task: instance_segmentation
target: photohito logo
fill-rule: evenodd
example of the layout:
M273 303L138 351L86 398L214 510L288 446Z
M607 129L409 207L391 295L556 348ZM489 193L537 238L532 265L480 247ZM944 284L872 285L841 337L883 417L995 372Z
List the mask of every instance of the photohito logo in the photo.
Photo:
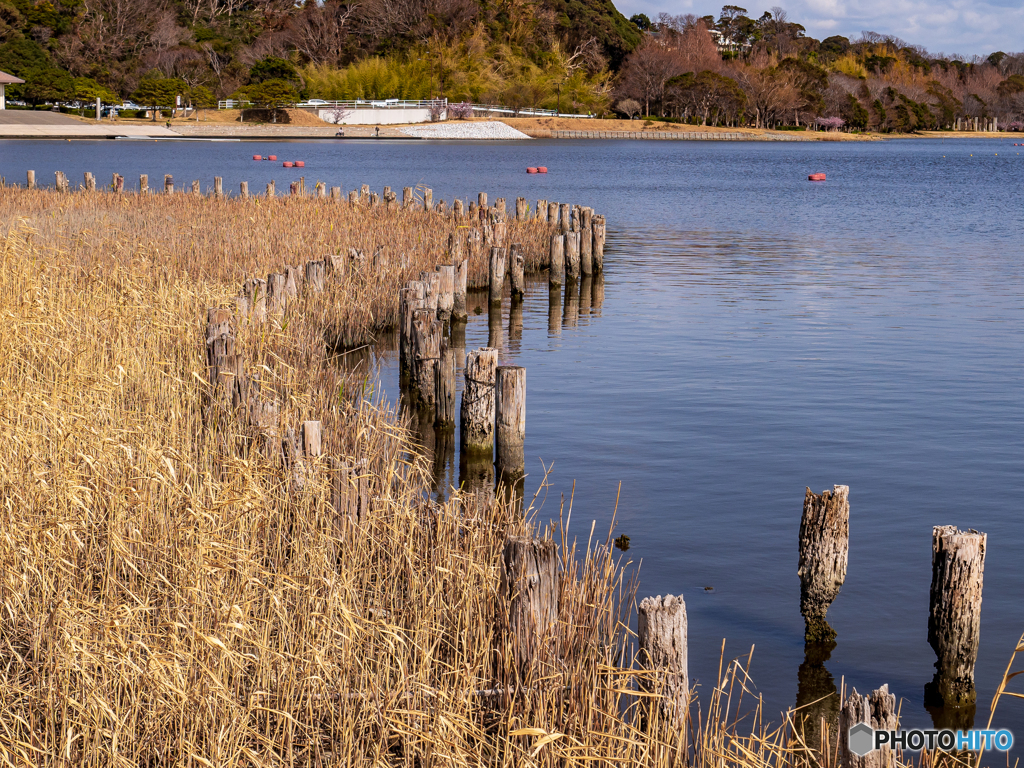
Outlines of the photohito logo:
M1008 729L955 731L949 729L903 730L876 730L862 723L851 727L848 732L848 743L850 751L857 756L862 757L884 746L916 751L937 748L944 751L961 750L981 751L986 750L1008 751L1013 746L1013 735Z

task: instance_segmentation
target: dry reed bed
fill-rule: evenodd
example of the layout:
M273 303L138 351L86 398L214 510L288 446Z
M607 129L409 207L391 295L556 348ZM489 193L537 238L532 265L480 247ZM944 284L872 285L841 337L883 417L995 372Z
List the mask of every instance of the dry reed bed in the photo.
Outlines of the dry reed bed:
M525 680L511 667L498 590L500 553L506 537L530 530L522 518L501 505L459 496L442 506L425 501L426 472L396 414L367 399L363 385L329 363L322 322L359 318L366 330L384 326L389 299L402 280L441 261L451 222L425 214L356 210L309 201L217 201L178 196L169 199L0 191L0 207L10 225L0 241L0 456L4 479L0 521L0 757L5 765L88 766L566 765L587 760L606 765L671 765L680 739L655 718L638 731L628 629L635 596L606 540L578 546L559 522L548 533L558 541L564 578L558 631ZM277 459L260 452L244 421L224 417L212 431L202 409L207 390L202 344L206 309L237 293L241 279L351 246L370 251L387 241L409 264L351 278L350 288L293 303L281 324L239 325L237 339L261 396L279 400L283 426L321 419L329 457L368 459L371 513L355 526L332 508L326 460L309 467L301 489ZM732 661L709 691L706 711L696 704L691 760L702 767L790 765L800 748L789 726L768 728L760 708L741 722L744 666ZM344 305L363 301L379 308L365 316Z

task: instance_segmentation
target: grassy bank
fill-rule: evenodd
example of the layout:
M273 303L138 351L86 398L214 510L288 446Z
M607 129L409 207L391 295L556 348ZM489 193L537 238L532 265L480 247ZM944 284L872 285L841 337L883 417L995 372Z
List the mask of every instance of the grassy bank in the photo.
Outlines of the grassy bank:
M231 200L0 189L0 420L4 502L0 509L0 757L6 765L87 766L439 766L672 765L682 736L654 717L640 728L629 630L635 592L602 533L583 526L581 542L560 521L542 533L557 541L563 580L558 623L545 658L525 677L512 667L499 584L500 551L507 537L531 531L526 519L498 503L457 494L444 506L425 501L426 469L398 415L374 400L371 383L332 363L332 340L343 334L363 344L393 322L399 284L444 260L451 219L427 213L363 208L305 198ZM260 396L279 403L279 432L310 418L323 421L326 456L307 465L301 486L244 421L225 420L213 431L203 406L208 394L203 344L207 309L237 295L242 279L351 248L364 252L364 264L333 275L325 293L291 303L281 323L237 323L238 344ZM788 725L770 727L747 685L747 662L724 660L719 680L706 684L692 710L691 761L700 766L780 766L807 751ZM337 514L332 504L331 459L364 460L371 507L358 524ZM532 224L510 224L510 238L525 243L532 267L541 262L546 229ZM484 282L481 260L471 265L471 282ZM827 741L822 765L836 762Z

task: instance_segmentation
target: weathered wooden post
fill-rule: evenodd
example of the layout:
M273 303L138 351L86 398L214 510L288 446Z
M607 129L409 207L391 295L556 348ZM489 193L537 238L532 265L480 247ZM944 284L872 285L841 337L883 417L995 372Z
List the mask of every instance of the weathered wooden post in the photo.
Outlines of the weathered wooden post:
M318 181L315 186L316 197L319 199L326 199L326 185L322 182Z
M548 203L547 223L553 227L557 227L559 223L559 214L560 208L559 203L553 201Z
M603 271L603 263L606 229L605 216L595 215L593 219L592 253L594 272L599 273Z
M525 198L521 197L517 197L516 202L516 222L522 222L526 221L528 208Z
M524 451L526 412L526 369L518 366L499 366L496 370L495 434L496 456L496 470L503 479L510 482L517 480L524 474Z
M287 298L287 293L286 289L287 281L287 275L284 273L270 273L267 277L267 308L268 314L278 316L283 314L286 308Z
M470 221L475 222L478 220L478 211L479 209L477 203L474 201L470 201L468 208L468 214Z
M140 186L139 188L140 194L145 194L149 193L148 180L148 174L140 174Z
M574 232L579 232L581 229L581 207L577 205L571 205L571 217L570 230Z
M192 194L197 195L201 195L201 185L199 180L194 180L191 186L191 190Z
M340 201L342 196L342 188L339 186L332 186L330 189L330 199L337 201Z
M319 421L304 421L301 426L300 435L303 456L308 460L314 459L322 455L322 423Z
M435 428L453 432L455 425L456 373L456 352L446 339L442 339L435 377L436 393L435 397L436 407Z
M559 582L557 549L554 541L522 537L509 537L503 549L500 592L507 604L506 630L513 649L513 658L517 672L524 681L531 681L538 666L547 660L557 631L560 586Z
M488 196L486 192L478 192L478 208L486 208L488 204Z
M454 199L452 206L452 212L454 220L461 220L465 217L464 204L461 199Z
M495 417L495 387L498 350L490 348L484 348L467 353L464 372L465 383L461 405L460 421L462 452L467 453L485 454L489 456L493 453Z
M272 180L266 184L266 198L274 198L276 195L276 190L275 181Z
M248 182L244 181L240 183L240 197L243 199L247 199L249 196Z
M94 175L90 172L84 172L84 189L87 191L95 191L95 179Z
M250 278L245 281L243 285L243 294L247 300L253 322L261 323L266 321L267 317L267 281L260 278Z
M414 311L425 308L424 293L425 287L421 281L411 281L399 293L399 312L400 334L399 350L400 364L400 380L404 386L412 381L413 370L412 337L413 331L412 327Z
M657 701L662 719L685 740L689 698L688 675L687 622L686 607L682 596L658 596L643 599L638 607L638 621L639 663L650 675L639 678L639 689L648 693L662 693L661 699L648 699L647 717L652 716L653 702ZM685 741L682 751L685 753Z
M436 318L436 310L418 309L413 312L412 337L415 394L420 403L429 407L435 405L437 363L440 358L443 324Z
M69 190L69 182L65 173L61 171L55 171L55 185L58 192L67 193Z
M124 189L124 177L121 175L117 173L113 174L112 185L113 192L116 194L122 194Z
M222 177L216 176L214 179L214 196L217 198L223 198L223 181Z
M326 273L326 266L324 260L314 260L306 263L305 268L305 284L308 289L313 292L320 293L324 292Z
M164 190L165 194L173 193L173 176L169 174L165 174L164 179Z
M436 314L438 307L438 296L440 285L440 275L436 272L430 272L424 271L420 273L420 281L424 287L424 293L425 307Z
M452 265L441 265L436 268L439 275L438 298L438 306L437 311L438 317L442 322L447 323L451 320L453 314L456 282L456 267Z
M411 207L413 203L413 188L409 187L403 187L403 208L407 209Z
M349 193L348 200L349 204L353 207L359 205L359 194L357 190L351 190Z
M544 200L538 200L535 215L538 222L545 224L547 223L548 213L548 201Z
M370 192L370 188L368 184L362 184L360 188L359 193L358 202L364 204L368 204L369 200Z
M567 232L571 230L571 205L566 203L559 206L559 215L558 224L562 232Z
M27 170L27 189L35 189L36 185L36 176L34 170Z
M380 203L380 198L378 194L372 191L369 196L369 203L370 207L377 207Z
M574 282L578 280L580 276L580 232L569 231L564 234L565 246L565 265L566 277L570 282Z
M858 695L856 687L841 706L838 722L839 750L839 768L895 768L895 752L887 744L876 750L874 746L872 734L863 728L852 734L852 738L863 743L851 745L864 755L860 757L852 751L850 742L851 736L850 729L862 724L877 730L896 730L900 724L896 709L896 697L888 691L887 684L867 695ZM862 748L869 745L871 752Z
M836 633L826 621L827 609L838 594L845 580L848 557L849 537L849 486L835 485L833 490L817 495L806 489L799 535L799 561L798 572L801 582L801 612L805 620L805 643L833 643Z
M935 679L926 688L926 704L956 708L973 706L976 701L974 673L980 638L980 615L982 598L984 565L987 535L973 530L961 531L955 526L935 526L933 532L932 578L930 593L930 612L928 626L928 641L937 655Z
M465 322L468 318L466 302L466 298L468 274L468 265L469 263L467 259L460 259L455 265L454 293L452 315L453 320L460 323Z
M333 477L332 490L332 506L338 515L357 525L366 517L369 507L369 496L367 464L366 459L359 460L353 465L343 463L337 459L331 459L331 465Z
M593 240L592 209L584 207L581 211L580 254L581 274L586 277L592 275L594 271L593 266Z
M549 287L560 287L563 283L565 279L565 236L561 234L552 234L551 239L549 265Z
M433 206L432 197L432 189L426 187L423 192L424 209L426 212L430 212Z
M489 271L489 302L492 304L501 304L506 271L506 252L504 248L496 247L492 247L490 252Z
M299 184L296 180L289 183L289 193L292 197L298 195L299 191Z
M521 301L525 294L525 279L524 275L525 253L525 249L523 245L518 243L513 243L510 248L510 265L509 265L511 288L511 297L514 302Z
M495 204L495 214L499 220L504 220L506 217L506 202L505 198L497 198Z
M289 265L284 268L284 273L286 277L285 288L286 295L290 299L297 298L302 288L304 277L304 273L298 268Z

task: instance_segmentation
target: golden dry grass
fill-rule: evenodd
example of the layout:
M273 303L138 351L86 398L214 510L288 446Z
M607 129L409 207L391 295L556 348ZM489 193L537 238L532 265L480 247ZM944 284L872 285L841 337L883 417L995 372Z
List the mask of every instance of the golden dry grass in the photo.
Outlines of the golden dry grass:
M635 589L600 533L579 545L560 522L544 533L558 542L562 582L560 616L548 653L525 680L513 669L498 584L500 553L507 536L535 532L525 517L506 505L456 493L445 505L427 501L427 471L398 415L370 397L368 383L331 364L327 339L341 326L367 340L393 320L398 285L442 260L452 221L432 214L360 208L311 199L237 200L0 189L0 316L0 465L4 469L0 529L0 763L21 766L559 766L575 764L668 766L678 759L681 736L655 717L638 729L636 677L628 647ZM206 310L237 294L241 279L353 247L374 253L382 245L389 256L374 269L348 270L324 293L293 302L280 323L237 324L238 345L260 397L279 402L281 431L312 418L324 422L325 456L306 465L302 484L237 413L209 413L203 342ZM790 723L769 727L760 704L743 707L748 667L729 661L694 711L690 760L699 766L782 766L794 763L802 749ZM366 459L370 511L358 524L338 516L331 502L331 459ZM537 225L512 225L536 266L546 230Z

